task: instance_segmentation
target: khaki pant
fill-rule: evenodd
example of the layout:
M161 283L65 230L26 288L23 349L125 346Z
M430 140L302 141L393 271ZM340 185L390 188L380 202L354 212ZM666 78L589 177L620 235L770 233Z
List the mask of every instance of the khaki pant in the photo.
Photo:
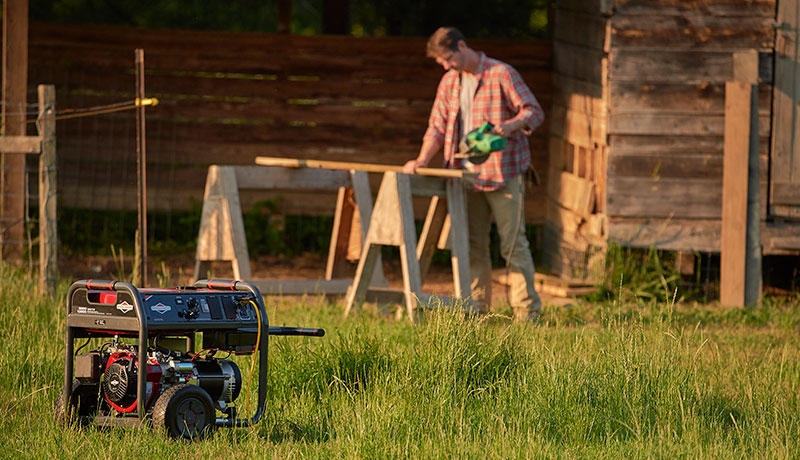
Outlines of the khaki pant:
M491 270L490 237L492 216L496 223L500 241L501 256L506 259L513 245L513 251L510 256L509 289L509 302L514 311L514 316L516 321L536 320L541 309L541 301L534 287L534 265L525 231L524 216L524 187L523 176L517 176L506 183L504 187L495 191L486 192L471 190L467 191L467 208L469 227L471 288L473 300L477 303L479 314L487 314L491 306ZM523 221L518 223L520 216L520 206L523 210L522 215Z

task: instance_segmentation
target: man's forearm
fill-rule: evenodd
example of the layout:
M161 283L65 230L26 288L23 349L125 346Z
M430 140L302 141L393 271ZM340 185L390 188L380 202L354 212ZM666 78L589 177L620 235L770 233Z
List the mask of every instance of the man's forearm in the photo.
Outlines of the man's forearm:
M424 139L420 152L416 159L408 161L403 167L404 172L408 174L412 174L420 167L426 167L435 154L440 150L441 144L437 141L433 139Z
M424 140L419 154L416 159L418 167L423 167L427 166L435 154L439 151L441 147L440 143L433 139Z

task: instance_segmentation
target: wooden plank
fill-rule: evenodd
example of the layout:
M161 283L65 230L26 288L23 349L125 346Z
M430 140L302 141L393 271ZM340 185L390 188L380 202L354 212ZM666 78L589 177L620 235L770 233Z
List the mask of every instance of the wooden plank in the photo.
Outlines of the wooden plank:
M651 15L655 13L663 15L681 15L699 12L711 16L747 16L774 17L776 0L755 0L744 3L728 0L699 0L688 2L681 0L613 0L615 12L619 14L644 14Z
M34 136L0 136L0 153L34 154L40 154L42 138Z
M701 136L720 136L724 131L724 125L725 119L724 115L672 114L665 113L649 112L645 113L618 113L609 117L609 133L619 135L678 135ZM759 136L768 138L770 134L770 118L767 114L759 117Z
M597 13L586 13L578 11L572 11L561 8L556 8L554 20L555 24L553 28L555 41L601 50L605 50L608 30L609 19L602 16ZM580 34L575 32L580 30Z
M402 172L403 166L370 164L364 163L309 160L290 158L283 158L259 156L255 159L256 164L268 166L278 166L300 168L321 168L325 169L354 170L369 172ZM470 177L470 173L460 170L456 170L437 168L418 168L415 174L434 177L466 178Z
M691 83L673 83L634 81L610 81L610 110L612 114L624 112L651 112L660 113L679 112L685 114L724 114L724 82L712 83L705 82ZM768 117L771 108L771 101L772 85L768 83L762 83L759 87L759 113Z
M25 114L27 110L26 103L28 55L28 0L3 2L2 59L2 97L1 132L7 136L22 136L26 134ZM0 157L2 168L0 172L0 248L0 260L15 264L21 264L23 260L25 244L24 232L27 219L25 213L25 157L19 154L3 153Z
M556 41L553 43L554 51L554 60L553 69L554 73L567 76L579 80L594 83L601 83L604 81L606 62L606 53L601 50L578 46Z
M651 155L674 154L701 154L723 155L723 136L666 136L644 135L609 135L610 150L616 155ZM768 138L760 138L759 151L761 156L768 155L770 146Z
M798 31L800 27L800 2L796 0L782 0L778 5L778 14L777 21L781 26L777 33L776 50L774 101L772 132L772 191L771 212L778 216L795 217L800 213L800 199L794 191L800 187L800 116L797 111L800 104L800 86L797 81L800 77L800 58L798 58Z
M720 301L723 305L743 306L745 299L745 272L747 217L747 195L748 167L748 150L750 130L750 113L751 87L750 83L730 82L726 84L725 148L723 171L721 248Z
M709 179L628 178L609 177L607 185L607 207L606 211L609 216L629 216L666 217L673 216L677 218L718 218L721 214L721 178Z
M590 181L567 172L560 173L559 187L556 196L556 200L561 206L574 211L581 215L587 215L592 213L594 209L594 184Z
M654 248L668 250L694 250L702 252L718 253L720 249L721 223L719 219L645 219L637 218L631 219L611 218L609 222L609 240L624 247Z
M342 187L338 189L337 200L333 223L325 274L325 279L330 280L336 278L340 278L345 275L347 253L350 236L352 230L351 226L355 209L355 205L353 189L348 187Z
M148 50L148 68L157 69L166 68L222 72L250 72L262 74L286 74L286 70L311 73L344 71L362 75L388 75L390 62L403 63L392 72L409 77L427 67L431 73L436 72L436 64L424 56L425 38L359 38L347 36L335 37L305 37L297 35L251 34L226 32L163 30L148 30L120 27L54 25L36 23L32 30L31 44L42 50L40 56L32 56L32 60L57 59L61 62L96 62L104 66L126 66L120 56L124 50L143 48ZM510 63L519 69L534 66L547 67L551 54L548 41L529 41L513 43L501 40L470 40L471 46ZM80 52L63 53L66 44L68 49ZM292 53L280 53L275 50L292 50Z
M310 169L304 168L292 169L276 166L252 166L233 166L239 189L274 190L287 189L298 190L338 191L343 187L349 187L351 183L349 174L345 171L334 171L319 169Z
M552 110L552 117L551 133L562 138L569 143L588 148L593 148L596 142L601 145L606 143L607 127L608 120L604 117L600 117L569 110L561 106L555 105Z
M570 111L602 117L607 116L608 108L603 93L603 86L598 83L591 83L579 80L560 74L555 74L553 78L553 105L564 107Z
M443 199L438 196L432 196L425 219L419 237L417 248L417 259L419 260L421 277L424 282L426 276L434 253L437 247L437 243L442 232L447 214L447 209Z
M449 235L451 254L451 267L453 275L455 297L463 300L473 314L477 312L477 305L470 301L471 295L471 284L469 246L468 221L464 184L459 181L448 180L446 185L447 189L447 202L448 216L442 234L446 231Z
M631 218L612 218L609 222L609 240L626 247L654 248L668 250L689 250L702 252L719 253L721 237L721 219L653 219ZM800 250L792 249L791 244L793 240L800 231L800 225L796 222L773 223L762 221L761 227L762 245L765 255L800 254Z
M41 152L39 156L39 179L38 183L39 197L39 286L40 292L55 294L59 278L58 273L58 252L57 195L56 122L54 118L56 113L55 88L51 85L38 85L39 112L38 116Z
M717 49L742 49L753 48L767 50L771 49L774 43L774 33L772 17L744 15L738 16L716 16L697 10L691 10L672 15L664 13L663 9L653 9L646 14L631 15L627 14L616 14L611 17L611 47L663 47Z
M728 81L733 78L733 60L731 51L683 49L677 50L665 48L648 48L642 49L612 48L609 57L609 80L652 82L675 82L716 83ZM762 81L772 81L772 55L768 53L759 53L759 76Z

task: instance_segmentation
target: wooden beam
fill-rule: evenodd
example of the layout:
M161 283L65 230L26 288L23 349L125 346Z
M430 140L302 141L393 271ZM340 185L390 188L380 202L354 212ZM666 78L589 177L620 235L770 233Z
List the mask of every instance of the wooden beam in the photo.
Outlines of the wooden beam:
M353 215L355 210L354 192L352 188L346 187L341 187L338 192L332 232L329 249L325 275L325 280L330 280L343 277L346 271L346 259L349 241L352 228Z
M750 117L751 85L743 82L727 82L726 87L726 104L723 171L721 257L720 290L720 302L725 305L736 306L743 306L745 299L745 268L747 213L748 156L750 128Z
M26 128L25 121L27 81L28 28L28 0L5 0L3 13L2 70L2 134L10 136L24 136ZM24 249L25 207L25 159L24 155L4 153L2 157L2 173L0 177L0 187L2 198L0 205L0 243L2 247L0 259L17 264L22 264Z
M34 136L0 136L0 151L4 154L8 153L25 154L39 154L41 150L41 146L42 138Z
M319 168L326 169L352 170L381 173L390 172L403 172L403 166L347 162L316 160L295 159L289 158L279 158L258 156L254 162L259 165L271 166ZM456 170L437 168L418 168L415 174L426 176L457 178L462 178L466 180L476 177L476 173L470 173L460 170Z

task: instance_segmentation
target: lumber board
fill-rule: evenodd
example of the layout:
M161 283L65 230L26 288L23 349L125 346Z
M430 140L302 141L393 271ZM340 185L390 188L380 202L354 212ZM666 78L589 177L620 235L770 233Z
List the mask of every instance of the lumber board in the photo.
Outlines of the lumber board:
M644 112L667 113L672 112L706 114L719 114L724 113L724 83L694 82L679 83L634 81L621 81L611 80L609 84L610 103L609 107L610 113L637 112ZM761 83L759 87L759 113L768 116L771 109L772 87L769 83Z
M556 201L562 206L576 212L580 215L587 215L593 213L595 196L594 189L594 184L590 181L577 176L568 172L562 172L560 175L559 185L556 197Z
M720 154L706 153L691 153L673 154L665 153L661 155L654 154L646 155L622 155L614 153L608 157L608 173L610 177L690 178L711 179L721 177L723 169L723 158ZM762 175L768 174L768 157L763 154L760 158L760 170Z
M606 53L600 50L554 41L553 44L554 51L553 64L553 73L563 75L587 82L598 83L602 83L606 75L607 62L607 57Z
M732 51L714 50L681 49L657 48L652 47L642 49L612 48L609 54L609 80L652 82L696 82L723 83L733 78L733 60ZM772 81L772 53L759 53L759 77L761 81Z
M268 166L280 166L290 168L314 168L348 170L352 170L382 173L391 171L396 172L402 172L403 167L396 165L386 165L350 162L342 162L318 160L311 160L291 158L283 158L259 156L255 160L256 164ZM418 168L415 174L426 176L437 177L460 178L467 178L472 176L472 174L462 170L458 170L437 168Z
M553 93L552 104L564 107L573 112L583 113L600 117L607 117L608 106L604 97L604 89L602 84L598 83L592 83L579 80L560 74L553 75Z
M76 26L32 23L30 42L32 51L31 60L55 60L78 63L94 62L104 67L126 67L127 52L134 48L148 49L148 69L174 68L214 72L253 73L264 75L283 74L290 68L297 75L315 74L319 72L345 72L368 76L386 75L392 73L409 77L427 67L433 73L438 66L424 55L425 38L360 38L345 36L306 37L298 35L250 34L228 32L169 30L149 30L145 33L135 28L80 25ZM547 41L470 40L471 45L520 68L535 66L547 67L551 53ZM275 50L292 50L292 53L276 53Z
M609 177L607 184L607 215L612 216L682 217L691 218L720 218L722 178L706 179L685 179Z
M596 143L605 145L607 132L607 119L603 117L594 116L566 109L565 107L554 105L552 111L552 116L551 133L562 138L568 142L577 145L588 148L593 148Z
M624 247L654 248L668 250L695 250L701 252L719 252L720 245L721 227L720 220L708 219L630 219L610 218L609 223L609 240Z
M707 179L634 177L609 177L607 184L607 215L617 217L643 217L710 218L717 219L721 218L722 194L722 178ZM765 215L767 179L762 179L761 185L762 218Z
M748 183L748 150L750 134L751 100L751 83L729 82L726 85L726 101L722 198L722 225L720 249L721 254L720 265L720 302L725 305L744 306L745 298L745 289L748 192L748 187L743 185Z
M275 166L261 166L251 165L249 166L234 166L239 189L276 190L284 189L297 190L314 190L334 192L343 187L351 187L350 175L345 171L332 171L321 169L291 169Z
M0 153L6 153L11 154L15 153L22 154L39 154L41 150L41 146L42 138L35 136L10 136L0 136Z
M595 14L567 10L562 8L556 8L554 18L553 37L555 41L596 49L601 51L606 50L606 44L609 20L605 17Z
M745 3L735 0L695 0L688 2L684 0L613 0L614 11L619 14L646 14L679 15L698 12L711 16L751 16L774 17L776 0L753 0Z
M772 198L773 210L779 215L795 217L800 213L800 209L791 210L791 206L800 207L800 198L795 191L800 187L800 133L800 115L797 110L800 105L800 86L796 83L800 77L800 62L798 55L797 31L800 26L799 4L797 0L787 0L779 4L778 22L784 26L778 32L776 48L774 103L772 158L773 165L772 174L775 182L772 189Z
M718 136L724 133L724 114L709 115L701 114L678 114L647 112L645 113L617 113L609 117L609 133L620 135L661 135ZM759 115L759 137L769 138L770 133L770 119L769 114Z
M699 153L717 155L722 155L723 149L723 135L703 136L667 136L645 135L609 135L609 142L610 148L613 154L626 155L647 155L680 154L686 153L695 154ZM769 139L760 138L759 151L761 156L769 154Z
M721 237L721 219L676 219L610 218L609 223L609 240L626 247L653 247L666 250L690 250L702 252L719 253ZM791 246L800 232L800 222L773 223L762 220L761 224L762 246L765 255L800 254L800 249Z
M661 47L719 49L752 49L770 50L774 43L773 19L768 16L715 16L696 10L673 15L669 15L654 9L648 14L616 14L610 18L611 47Z

